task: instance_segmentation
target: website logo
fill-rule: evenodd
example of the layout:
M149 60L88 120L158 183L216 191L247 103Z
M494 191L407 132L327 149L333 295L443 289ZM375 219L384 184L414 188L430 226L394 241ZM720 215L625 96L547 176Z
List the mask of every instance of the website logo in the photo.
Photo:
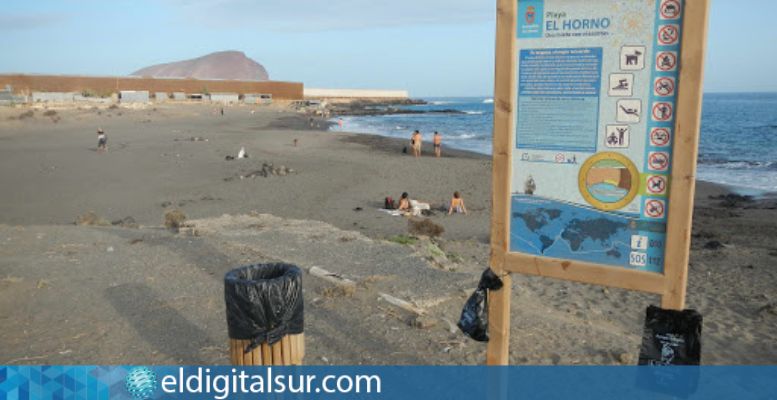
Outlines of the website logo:
M132 397L139 400L147 400L153 395L157 387L157 378L155 373L147 367L134 367L128 374L125 379L125 387Z

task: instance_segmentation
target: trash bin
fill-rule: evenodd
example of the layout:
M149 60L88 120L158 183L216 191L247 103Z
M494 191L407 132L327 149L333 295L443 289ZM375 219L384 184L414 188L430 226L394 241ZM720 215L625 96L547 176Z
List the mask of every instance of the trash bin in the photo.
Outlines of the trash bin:
M233 365L300 365L304 356L302 273L298 267L290 264L275 263L249 265L232 270L225 275L225 297L231 361Z

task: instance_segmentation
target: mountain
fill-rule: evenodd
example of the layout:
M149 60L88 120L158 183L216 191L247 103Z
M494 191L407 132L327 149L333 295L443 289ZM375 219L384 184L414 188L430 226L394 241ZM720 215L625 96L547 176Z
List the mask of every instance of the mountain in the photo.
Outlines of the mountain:
M241 51L224 51L212 53L198 58L156 65L143 68L134 72L131 76L138 76L158 78L184 78L263 81L269 79L268 73L262 65L248 57Z

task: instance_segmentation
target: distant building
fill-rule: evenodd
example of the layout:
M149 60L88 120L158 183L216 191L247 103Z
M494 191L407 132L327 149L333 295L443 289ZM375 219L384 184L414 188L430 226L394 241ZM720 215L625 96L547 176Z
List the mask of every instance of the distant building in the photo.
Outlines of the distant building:
M119 91L119 98L121 103L149 103L149 91Z
M209 97L211 102L218 103L228 104L235 103L239 103L239 95L236 93L211 93Z
M73 103L76 95L76 93L70 92L32 92L32 103Z
M244 104L272 104L272 94L245 94L243 100Z
M155 101L158 102L163 102L168 100L169 99L168 94L167 92L156 92L154 95Z
M187 98L186 94L183 92L175 92L172 94L173 100L178 101L185 101Z

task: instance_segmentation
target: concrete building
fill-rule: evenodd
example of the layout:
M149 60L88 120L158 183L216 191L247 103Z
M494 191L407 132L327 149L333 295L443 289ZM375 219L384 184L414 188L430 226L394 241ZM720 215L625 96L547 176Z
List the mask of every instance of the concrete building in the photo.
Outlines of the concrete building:
M178 101L185 101L187 98L186 94L183 92L175 92L172 94L173 100Z
M73 103L76 93L70 92L32 92L32 103Z
M73 92L80 93L86 91L105 97L112 93L116 93L120 91L147 91L151 93L159 92L208 93L271 93L274 100L301 100L303 96L303 84L298 82L259 81L215 80L181 79L165 78L119 77L72 76L45 75L0 74L0 88L6 85L12 85L14 94L28 94L34 92Z
M0 90L0 104L5 106L9 105L25 103L27 102L27 96L17 96L13 94L13 89L10 85L6 85L6 87L2 90Z
M164 102L169 100L169 97L167 92L156 92L154 96L156 102Z
M211 102L218 103L226 104L237 103L239 102L239 95L236 93L211 93L209 97Z
M119 93L120 103L149 103L149 91L120 91Z
M243 100L244 104L272 104L272 94L245 94Z

